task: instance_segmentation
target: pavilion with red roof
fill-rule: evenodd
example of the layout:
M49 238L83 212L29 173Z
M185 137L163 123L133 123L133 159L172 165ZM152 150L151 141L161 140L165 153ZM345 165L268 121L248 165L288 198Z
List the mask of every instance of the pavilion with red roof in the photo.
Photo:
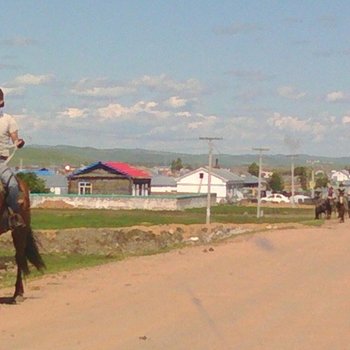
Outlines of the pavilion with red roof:
M68 193L82 195L122 195L145 196L150 195L151 183L151 176L147 171L133 166L127 163L110 161L104 162L99 161L77 170L68 177Z

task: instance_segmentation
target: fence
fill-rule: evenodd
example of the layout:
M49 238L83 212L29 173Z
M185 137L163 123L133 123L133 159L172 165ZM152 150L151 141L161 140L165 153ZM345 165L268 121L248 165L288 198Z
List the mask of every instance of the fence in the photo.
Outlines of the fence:
M95 209L112 209L116 210L129 209L162 210L182 210L190 208L199 208L206 207L207 203L207 195L203 194L166 195L137 196L121 195L100 196L92 195L76 196L78 195L64 195L42 194L31 194L31 208L72 208ZM211 201L212 205L215 205L216 199L216 194L211 194Z

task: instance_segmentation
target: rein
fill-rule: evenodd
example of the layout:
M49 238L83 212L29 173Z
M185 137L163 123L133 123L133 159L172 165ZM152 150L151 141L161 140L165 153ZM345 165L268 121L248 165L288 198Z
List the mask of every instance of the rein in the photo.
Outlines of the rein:
M13 148L14 150L13 149L12 153L3 163L7 166L8 164L15 154L17 150L17 147L14 143L13 145L9 145L5 148L9 149Z

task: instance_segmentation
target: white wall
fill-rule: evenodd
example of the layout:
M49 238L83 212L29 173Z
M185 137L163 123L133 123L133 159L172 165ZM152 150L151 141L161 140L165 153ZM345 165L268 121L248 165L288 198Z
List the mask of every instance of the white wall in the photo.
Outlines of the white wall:
M182 178L177 181L177 193L201 193L206 194L208 191L208 174L203 171L199 171ZM219 202L223 199L226 199L227 194L226 191L226 184L224 181L212 174L211 175L211 193L215 193L217 198L217 202ZM199 174L203 172L203 179L200 179Z
M175 193L177 192L177 188L173 186L152 186L151 189L151 193Z
M331 176L332 180L339 181L339 182L349 180L349 177L345 174L341 172L334 172Z
M74 208L97 209L135 209L158 210L183 210L189 208L205 208L207 204L207 195L173 195L141 196L116 196L88 196L65 195L35 194L30 194L31 208ZM215 205L215 195L212 195L211 202Z

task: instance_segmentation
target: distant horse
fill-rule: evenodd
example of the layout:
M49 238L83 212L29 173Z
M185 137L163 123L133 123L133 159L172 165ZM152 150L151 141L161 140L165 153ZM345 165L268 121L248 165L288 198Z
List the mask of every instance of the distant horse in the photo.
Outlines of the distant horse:
M45 264L39 252L37 244L34 238L31 226L30 203L29 191L25 182L17 178L20 191L20 198L19 202L20 206L20 215L21 215L26 226L22 227L17 227L11 230L14 247L16 252L15 255L15 259L17 267L17 276L15 286L15 291L13 297L12 302L16 302L16 300L24 295L24 290L22 278L22 274L27 275L30 273L28 262L30 262L36 268L41 271L45 268ZM2 234L10 229L8 221L8 209L6 203L6 189L3 189L0 193L0 216L1 220L0 225L0 234Z
M332 210L332 206L333 204L331 199L329 198L325 199L322 199L316 203L315 210L315 219L320 219L320 215L323 214L327 215L326 216L326 219L330 219L331 218Z
M346 209L346 204L348 203L345 203L346 199L344 195L345 190L343 190L339 189L338 192L339 190L338 198L336 203L338 215L338 219L339 218L341 223L345 222L344 221L344 217Z

